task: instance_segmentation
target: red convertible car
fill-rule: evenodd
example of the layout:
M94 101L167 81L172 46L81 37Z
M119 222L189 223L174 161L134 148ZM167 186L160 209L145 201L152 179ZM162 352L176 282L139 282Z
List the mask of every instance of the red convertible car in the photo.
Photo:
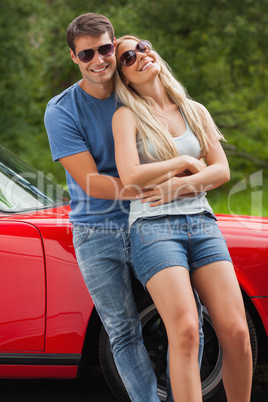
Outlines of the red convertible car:
M104 375L112 391L122 401L128 401L127 395L117 373L109 347L109 341L97 315L91 298L87 291L77 264L72 243L71 226L68 219L68 195L62 188L28 165L4 148L0 146L0 298L1 302L0 317L0 378L75 378L83 375L89 365L101 364ZM268 316L268 219L257 217L229 216L218 216L218 223L226 239L234 264L243 295L251 338L254 366L267 352ZM160 399L166 400L165 381L167 340L163 323L152 301L137 282L133 279L133 289L139 310L145 343L158 379L158 388ZM204 320L205 346L201 370L203 397L203 401L218 401L225 400L221 376L222 352L208 314L204 308Z

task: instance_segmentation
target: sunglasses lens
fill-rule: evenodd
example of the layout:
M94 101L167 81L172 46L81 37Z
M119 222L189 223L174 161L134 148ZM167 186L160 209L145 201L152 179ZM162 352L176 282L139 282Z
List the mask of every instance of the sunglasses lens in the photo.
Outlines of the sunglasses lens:
M129 66L133 64L136 60L136 55L135 51L131 50L123 53L120 58L120 62L125 66Z
M105 44L107 45L100 46L98 49L98 53L103 57L108 57L112 55L114 51L114 47L113 44Z
M85 63L86 63L92 60L94 56L94 50L90 49L86 49L88 50L83 50L78 53L78 56L80 60L81 61Z
M150 42L144 41L140 41L136 46L136 51L143 53L145 53L150 52L152 48Z
M94 58L95 50L91 49L86 49L88 50L83 50L78 53L79 60L85 63L89 62ZM103 57L108 57L112 55L114 51L114 45L110 43L110 44L103 45L98 48L97 50L99 54Z
M133 50L127 51L122 54L120 58L120 63L125 66L130 66L135 63L135 62L137 58L136 52L147 53L148 53L152 50L152 46L150 42L144 40L137 43L135 50L136 51Z

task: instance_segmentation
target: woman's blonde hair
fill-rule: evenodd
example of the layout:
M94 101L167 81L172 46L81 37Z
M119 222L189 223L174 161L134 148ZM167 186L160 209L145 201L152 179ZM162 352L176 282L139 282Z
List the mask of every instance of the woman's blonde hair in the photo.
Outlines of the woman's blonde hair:
M154 160L165 160L179 155L178 154L175 144L165 124L153 107L154 101L149 97L140 96L134 89L124 83L124 77L119 65L115 75L115 81L116 95L121 104L128 107L133 111L138 133L141 138L145 152L147 157ZM190 99L185 89L175 78L168 64L155 52L157 56L160 66L160 70L159 77L170 99L182 110L189 125L199 141L201 149L201 156L205 155L208 149L209 143L209 139L208 132L213 134L220 140L224 140L223 136L219 131L210 115L204 106ZM126 35L117 39L117 45L116 50L117 54L121 43L126 40L130 40L141 41L136 36ZM153 148L153 155L148 146L148 139Z

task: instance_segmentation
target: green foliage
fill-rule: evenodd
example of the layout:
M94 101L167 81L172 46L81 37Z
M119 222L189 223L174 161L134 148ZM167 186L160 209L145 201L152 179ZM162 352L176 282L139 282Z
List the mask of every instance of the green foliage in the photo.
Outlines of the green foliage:
M122 0L112 1L104 0L100 3L96 0L8 0L0 0L1 9L0 20L1 59L0 70L1 77L0 86L1 107L0 112L0 142L40 169L54 174L58 181L64 182L64 173L60 165L52 162L43 120L44 110L49 99L80 79L80 73L77 67L71 60L65 40L65 34L68 24L78 15L88 12L102 13L109 17L114 25L117 37L124 34L135 34L151 41L154 47L169 64L178 78L186 87L190 96L207 107L227 140L225 148L231 166L232 180L223 190L217 190L217 194L231 189L234 184L261 168L267 174L268 149L265 142L267 135L267 118L268 52L268 0L137 0ZM267 190L267 183L263 182L263 188Z

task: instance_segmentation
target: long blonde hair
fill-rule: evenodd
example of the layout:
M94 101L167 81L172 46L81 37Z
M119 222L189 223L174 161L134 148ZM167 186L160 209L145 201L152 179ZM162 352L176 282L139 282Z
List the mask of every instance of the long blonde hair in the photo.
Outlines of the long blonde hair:
M115 74L115 89L117 98L119 102L133 111L138 133L141 138L145 152L147 157L154 160L165 160L178 156L178 151L166 125L157 113L153 107L154 101L149 97L140 96L134 89L124 83L123 75L119 67ZM223 136L219 131L212 118L204 106L190 99L185 89L175 78L168 64L155 52L157 56L160 67L159 77L170 99L182 110L189 125L199 141L201 149L201 156L205 155L208 149L209 143L209 139L208 132L212 133L220 140L224 140ZM117 39L117 45L116 49L117 53L121 43L126 40L130 40L141 41L136 36L126 35ZM148 139L153 148L153 155L148 146Z

